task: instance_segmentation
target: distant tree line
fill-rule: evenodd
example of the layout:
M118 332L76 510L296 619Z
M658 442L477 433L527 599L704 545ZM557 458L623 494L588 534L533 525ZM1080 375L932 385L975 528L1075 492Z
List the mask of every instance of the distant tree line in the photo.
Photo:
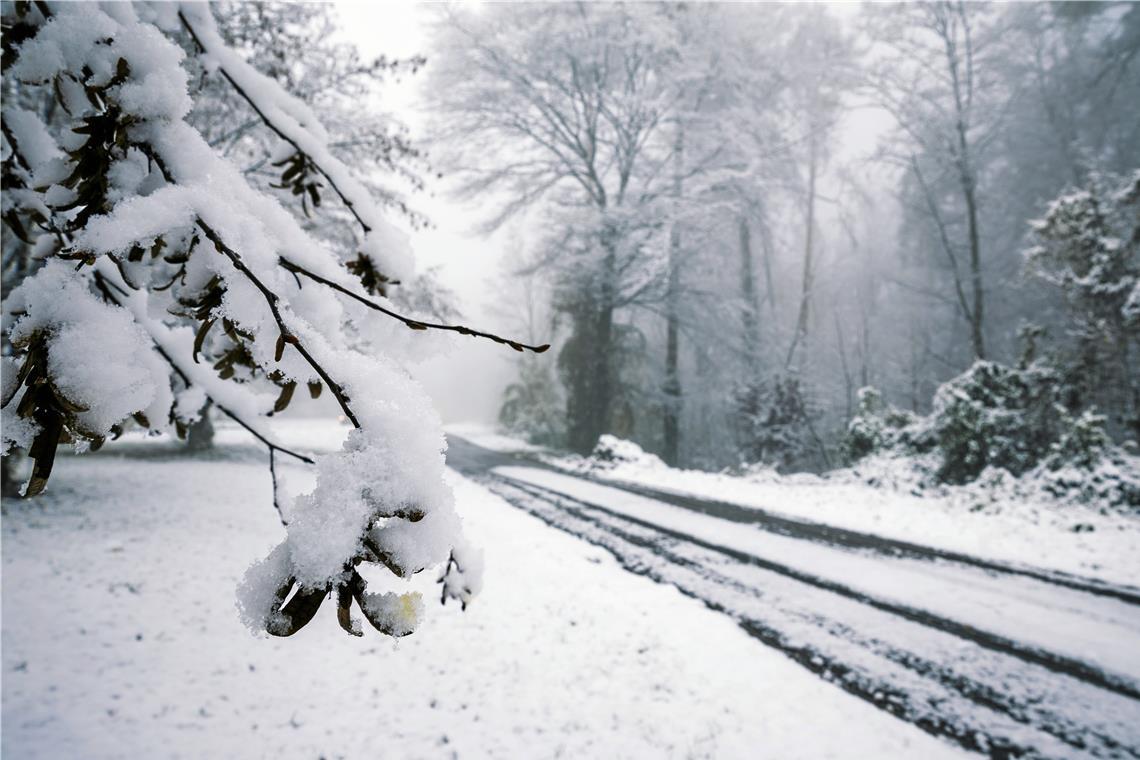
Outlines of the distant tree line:
M557 331L556 352L524 358L504 404L502 422L520 434L587 453L606 432L635 440L672 464L716 468L763 461L786 470L823 470L844 462L847 424L859 414L859 389L873 385L884 402L920 415L931 411L937 388L983 360L1014 368L1028 351L1057 372L1068 412L1097 409L1111 438L1140 438L1137 356L1138 257L1132 184L1140 159L1140 7L1128 3L1000 5L944 2L869 7L844 24L823 7L654 4L491 6L474 13L451 10L439 25L430 86L444 148L439 157L467 197L501 200L487 220L491 229L516 219L543 232L517 270L518 287L542 294L545 306L525 316ZM853 126L868 107L894 124L870 156L851 149Z

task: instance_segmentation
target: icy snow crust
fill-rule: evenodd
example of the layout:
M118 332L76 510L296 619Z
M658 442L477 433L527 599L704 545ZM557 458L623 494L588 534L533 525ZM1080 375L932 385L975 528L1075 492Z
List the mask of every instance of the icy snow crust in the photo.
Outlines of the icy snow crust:
M250 571L241 587L241 606L250 629L263 630L267 597L291 574L303 588L325 588L342 578L369 528L376 545L410 573L447 561L453 545L463 546L452 493L443 479L445 440L429 398L399 363L412 357L354 350L346 337L354 311L344 309L332 292L312 283L303 289L280 264L282 258L351 289L335 254L307 235L292 215L275 200L257 192L182 119L191 110L181 50L130 5L64 4L53 6L54 16L21 50L14 74L24 82L48 83L59 73L89 68L96 84L110 82L123 58L132 74L108 93L137 122L129 129L132 143L148 145L172 184L164 184L142 151L133 148L111 171L109 197L121 199L110 214L95 218L75 237L74 248L96 255L95 271L124 290L123 309L103 304L88 289L91 267L77 274L53 263L28 280L13 298L28 308L14 335L45 328L56 335L49 358L65 394L80 405L92 405L82 418L98 434L138 410L159 424L167 419L173 402L167 369L150 344L163 348L172 363L210 398L267 434L258 417L270 408L273 397L231 385L190 360L193 335L189 328L167 326L164 313L179 292L192 294L216 276L225 284L223 304L210 316L226 319L255 336L250 350L259 367L302 383L321 379L299 352L289 347L277 361L277 339L286 329L342 387L360 424L340 452L319 457L315 487L289 505L288 535L281 547ZM177 26L176 11L184 15L216 65L222 65L284 134L317 162L371 228L362 246L393 276L407 275L411 264L406 238L382 218L365 190L328 151L325 131L311 110L224 47L207 5L190 3L167 7L140 5L141 13L167 27ZM129 288L130 281L151 276L152 268L124 260L134 245L151 246L158 236L185 241L208 228L239 256L241 263L279 299L280 328L263 291L205 236L189 258L186 281L164 294ZM32 114L17 114L14 127L28 156L40 162L34 173L62 179L60 152ZM405 346L407 329L393 320L370 331L371 345ZM35 430L4 412L5 443L28 444ZM424 514L423 520L377 519L379 506L388 512L411 507ZM194 419L203 397L180 398L176 413L183 420ZM456 591L478 588L478 578L457 579ZM72 192L53 185L45 196L62 198ZM74 97L78 114L87 108L80 92ZM415 604L406 611L414 624L421 616ZM60 136L70 148L78 135Z

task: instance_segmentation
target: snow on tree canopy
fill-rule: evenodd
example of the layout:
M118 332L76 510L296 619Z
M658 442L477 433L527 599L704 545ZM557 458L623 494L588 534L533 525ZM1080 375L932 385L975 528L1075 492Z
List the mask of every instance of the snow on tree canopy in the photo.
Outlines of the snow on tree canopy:
M363 561L382 566L400 579L441 565L442 598L467 603L480 588L481 555L466 544L444 474L445 439L429 399L403 366L415 356L405 340L362 342L361 319L386 320L397 329L436 329L490 338L519 349L532 348L460 326L436 324L402 313L341 262L364 256L369 276L393 283L412 274L407 235L384 216L359 178L329 150L330 135L312 109L226 47L207 4L6 4L4 25L20 43L9 72L24 102L55 100L52 124L6 103L3 114L5 222L28 249L33 271L4 304L5 329L17 354L3 360L3 448L24 447L35 462L28 495L45 488L59 441L96 445L128 424L183 433L208 401L267 445L273 478L275 456L290 456L315 465L314 490L281 504L273 496L287 536L265 559L252 565L239 590L238 609L250 629L288 636L303 627L331 595L343 629L358 636L362 628L352 617L352 602L375 629L395 637L411 633L424 615L419 594L371 594L357 568ZM255 188L185 120L193 107L183 49L170 36L193 39L203 70L227 83L285 145L286 164L314 170L350 212L354 241L347 257L306 232L294 210ZM278 444L263 417L288 406L299 384L314 397L327 391L354 428L340 452L312 458Z
M166 365L154 350L148 336L123 309L107 304L91 293L86 278L79 275L63 262L50 260L35 276L28 279L10 295L9 306L24 313L8 331L10 340L19 348L41 340L46 344L47 371L55 388L75 407L75 419L92 438L106 436L113 426L140 412L160 425L167 419L173 399Z

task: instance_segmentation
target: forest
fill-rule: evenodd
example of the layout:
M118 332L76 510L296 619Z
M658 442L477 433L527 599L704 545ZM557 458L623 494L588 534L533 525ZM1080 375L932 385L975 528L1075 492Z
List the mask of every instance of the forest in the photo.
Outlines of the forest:
M949 480L969 479L990 463L1020 474L1062 441L1140 438L1140 260L1137 253L1140 205L1140 6L1124 3L1039 3L999 5L951 2L860 7L713 5L488 6L476 12L453 11L441 25L427 90L443 150L437 157L492 230L521 216L534 231L505 284L518 331L556 344L549 354L521 356L499 416L505 428L531 441L589 454L602 433L635 441L673 466L716 470L766 464L785 472L830 470L906 437L918 448L984 445L992 450L950 467Z

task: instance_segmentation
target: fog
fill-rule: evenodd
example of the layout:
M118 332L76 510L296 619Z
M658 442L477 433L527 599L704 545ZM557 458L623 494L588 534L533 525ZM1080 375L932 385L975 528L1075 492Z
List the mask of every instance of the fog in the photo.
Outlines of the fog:
M526 383L556 386L539 418L570 405L562 432L535 432L533 419L513 421L517 434L549 436L582 449L597 433L615 429L675 461L716 467L760 455L794 468L832 466L862 386L875 386L891 404L925 414L938 387L980 359L1016 363L1028 324L1044 330L1047 351L1074 356L1071 297L1026 263L1031 221L1062 191L1104 174L1127 172L1137 164L1135 67L1125 62L1135 38L1136 10L1118 6L1075 9L978 5L929 13L900 6L790 5L703 6L684 10L595 8L577 17L565 7L483 5L380 7L346 3L338 7L348 37L369 54L424 55L428 62L418 74L386 84L382 105L406 123L443 175L413 200L435 225L413 236L420 267L434 267L467 321L499 331L527 329L555 346ZM615 108L647 107L656 119L627 167L641 197L622 210L632 231L624 265L659 281L612 305L612 323L637 336L635 368L582 358L585 375L612 374L609 391L573 387L571 366L556 360L582 331L582 313L565 300L586 259L551 252L598 221L584 221L574 166L561 179L522 167L560 150L509 113L512 108L562 108L556 97L534 91L502 94L528 73L552 87L598 55L627 56L639 46L655 52L645 79L610 94ZM519 379L517 367L494 346L459 340L452 354L417 371L448 421L497 421L507 385ZM1110 416L1110 428L1124 437L1134 416L1129 369L1094 357L1095 372L1106 381L1084 395ZM758 449L713 432L748 416L799 419ZM754 283L743 290L726 269L737 267L737 219L749 228ZM521 270L542 294L543 322L529 325L516 307ZM751 337L728 335L724 325L742 310L756 309ZM517 170L551 188L536 196L504 176ZM574 442L575 418L592 406L596 414ZM585 48L558 41L563 32L583 37ZM774 453L798 436L805 451ZM960 146L954 125L967 122ZM480 113L480 98L497 107ZM673 140L692 142L679 154Z

